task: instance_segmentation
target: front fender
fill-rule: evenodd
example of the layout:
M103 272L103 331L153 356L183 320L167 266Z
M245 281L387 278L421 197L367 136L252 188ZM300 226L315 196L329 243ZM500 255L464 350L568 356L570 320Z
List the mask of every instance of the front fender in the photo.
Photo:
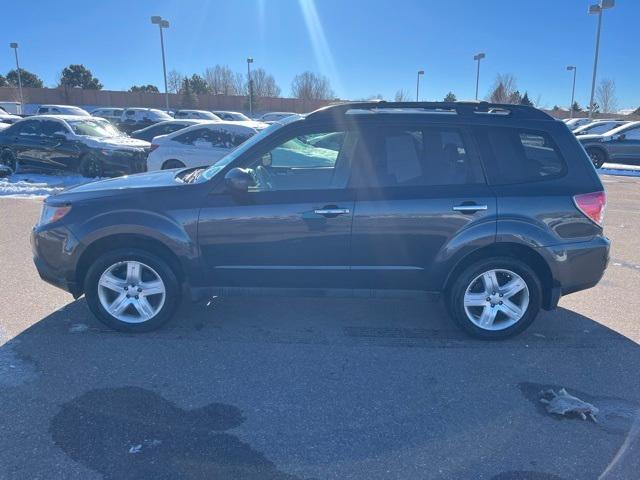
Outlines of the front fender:
M97 241L113 236L128 235L147 238L158 242L167 248L178 258L185 273L189 273L200 268L199 258L196 240L197 218L197 211L191 212L185 211L161 213L134 209L117 209L92 215L79 213L78 217L88 219L80 223L71 224L67 226L79 241L75 256L78 260L86 250Z

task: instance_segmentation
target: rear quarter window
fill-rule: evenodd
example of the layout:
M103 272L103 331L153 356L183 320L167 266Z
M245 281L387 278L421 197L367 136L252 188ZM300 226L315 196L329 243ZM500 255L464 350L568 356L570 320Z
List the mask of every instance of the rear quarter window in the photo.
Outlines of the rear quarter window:
M567 170L566 164L557 146L549 134L545 132L523 129L503 127L489 127L481 130L478 139L482 147L487 176L490 183L498 185L526 183L547 180L561 177L565 175Z

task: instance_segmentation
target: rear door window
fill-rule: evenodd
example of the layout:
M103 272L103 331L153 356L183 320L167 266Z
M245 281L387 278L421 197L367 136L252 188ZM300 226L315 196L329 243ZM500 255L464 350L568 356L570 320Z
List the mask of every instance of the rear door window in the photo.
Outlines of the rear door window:
M479 130L478 140L483 147L484 157L488 179L493 184L515 184L532 182L560 177L566 173L566 164L557 147L549 135L544 132L504 127L493 127Z
M368 154L363 156L363 161L355 168L353 182L354 186L366 188L420 186L455 185L484 183L482 169L476 156L470 153L464 133L454 127L384 127L375 129L368 140Z

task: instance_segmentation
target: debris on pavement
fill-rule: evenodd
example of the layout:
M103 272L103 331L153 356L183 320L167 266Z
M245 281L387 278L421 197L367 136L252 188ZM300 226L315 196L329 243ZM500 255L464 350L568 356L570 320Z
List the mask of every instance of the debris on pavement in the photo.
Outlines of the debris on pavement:
M157 447L158 446L162 444L162 441L157 439L149 440L146 439L140 444L131 445L129 449L129 453L132 454L140 453L142 450L143 446L149 448Z
M80 333L85 332L89 329L88 325L87 325L83 323L78 323L72 325L69 330L70 333Z
M546 404L547 412L559 415L565 415L574 414L578 415L585 421L588 415L595 423L598 423L596 416L599 412L599 409L593 405L569 394L565 388L561 388L557 393L552 389L541 392L540 402Z
M138 444L136 445L132 445L129 449L129 453L132 454L139 453L142 449L142 444Z

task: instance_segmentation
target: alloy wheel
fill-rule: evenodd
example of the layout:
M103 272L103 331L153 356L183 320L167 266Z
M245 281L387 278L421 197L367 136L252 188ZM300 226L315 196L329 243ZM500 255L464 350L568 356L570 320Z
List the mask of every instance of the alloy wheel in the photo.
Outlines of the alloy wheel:
M103 308L113 317L123 322L133 324L145 322L152 319L161 311L166 299L166 287L160 275L153 269L147 265L137 261L129 260L115 263L105 270L100 277L98 283L98 297Z
M464 295L464 310L469 320L479 328L492 331L503 330L512 326L522 319L526 312L529 304L529 289L523 278L514 272L506 269L492 269L477 276L469 284Z

